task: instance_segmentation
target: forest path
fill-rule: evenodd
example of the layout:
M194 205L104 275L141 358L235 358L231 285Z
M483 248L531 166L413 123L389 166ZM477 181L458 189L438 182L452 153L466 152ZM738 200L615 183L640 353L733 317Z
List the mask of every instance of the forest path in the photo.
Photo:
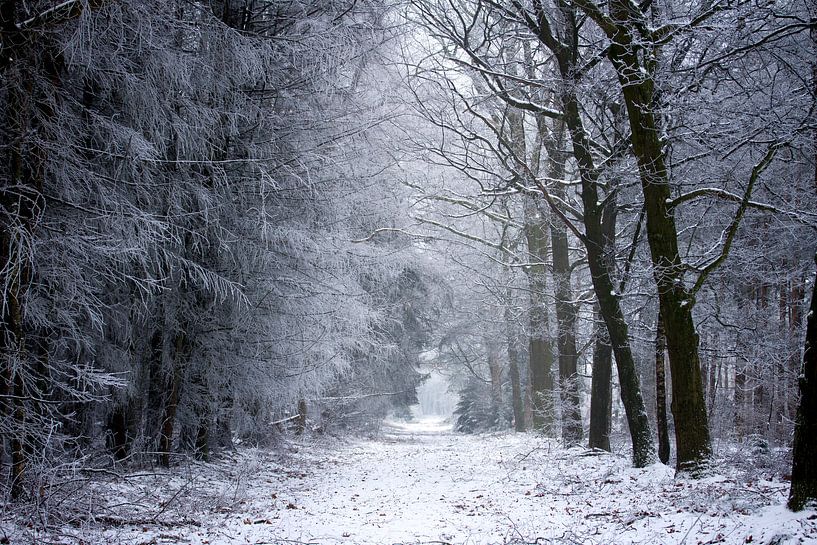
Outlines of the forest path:
M244 449L227 454L212 464L192 463L189 467L137 476L98 490L109 507L97 512L116 513L116 520L144 521L69 531L84 542L129 545L185 544L198 545L410 545L423 544L480 545L653 545L760 544L797 545L817 542L817 512L790 513L784 507L789 485L757 470L740 470L738 460L749 454L739 449L720 461L725 473L700 480L675 479L673 469L660 464L633 469L627 454L591 453L582 448L564 449L556 441L529 434L506 432L478 435L455 434L439 421L421 420L412 424L389 422L377 439L333 439L322 436L305 436L281 445L276 450Z
M280 521L289 539L323 543L385 543L408 542L504 543L522 535L514 535L514 527L523 519L534 519L541 506L534 500L535 472L524 463L524 458L533 448L506 434L493 437L465 436L451 432L450 427L430 419L413 423L386 423L382 439L357 445L339 457L329 459L314 480L305 480L302 486L291 491L299 497L299 509L280 513Z
M754 478L748 482L736 475L720 475L698 481L676 480L672 469L660 464L641 469L630 468L629 456L591 453L582 448L563 449L555 442L531 435L508 432L482 435L456 434L440 422L421 420L414 423L388 422L379 439L347 443L330 454L324 447L303 444L293 457L303 469L296 479L283 480L272 510L254 504L264 525L249 531L240 542L259 543L300 543L357 545L424 544L490 545L503 544L652 544L767 543L779 538L778 544L817 543L817 522L784 510L787 484Z

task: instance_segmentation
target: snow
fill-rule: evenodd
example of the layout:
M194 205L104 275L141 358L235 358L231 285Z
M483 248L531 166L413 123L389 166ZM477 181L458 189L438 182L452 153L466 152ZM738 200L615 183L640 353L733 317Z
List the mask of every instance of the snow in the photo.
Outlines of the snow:
M97 482L93 495L95 519L65 527L48 540L59 543L109 543L113 544L182 543L205 545L310 543L361 545L435 543L472 545L521 543L554 544L727 544L760 543L794 544L817 543L817 514L813 510L794 514L784 508L789 484L731 470L700 480L675 479L674 470L658 463L642 469L629 468L629 456L562 447L555 442L528 434L500 433L477 436L455 434L441 417L429 417L410 422L385 422L383 433L376 439L342 440L323 437L298 439L274 451L244 450L218 462L177 467L172 473L148 472L122 480ZM9 535L26 536L18 542L33 542L32 531L4 520L3 528Z

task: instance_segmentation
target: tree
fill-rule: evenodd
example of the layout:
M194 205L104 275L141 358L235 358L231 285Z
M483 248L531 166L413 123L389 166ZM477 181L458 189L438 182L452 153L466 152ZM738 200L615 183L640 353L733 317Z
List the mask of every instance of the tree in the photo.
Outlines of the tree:
M807 321L806 337L802 368L799 379L800 401L797 411L794 436L791 484L788 506L791 510L798 511L803 509L811 502L817 501L817 472L813 460L814 454L817 450L817 378L817 309L817 280L813 284L811 303ZM817 262L817 254L814 261Z
M492 94L512 108L531 110L539 116L563 119L571 135L574 156L580 175L584 208L580 216L585 225L582 233L554 201L548 189L540 181L535 171L524 171L526 161L514 160L513 171L522 171L511 179L521 183L531 183L533 187L523 185L519 190L540 192L552 213L566 224L586 248L594 287L615 351L624 402L634 446L634 463L639 466L650 463L654 454L649 426L629 343L627 325L622 312L606 255L602 227L603 204L597 187L600 173L592 156L590 142L585 131L576 94L576 81L572 80L577 72L573 64L576 60L569 47L558 47L555 41L543 44L554 56L563 83L558 87L560 111L529 99L513 96L511 89L523 94L529 87L530 77L520 81L519 71L508 68L507 57L490 48L501 46L503 32L509 32L507 22L517 22L540 38L548 35L549 30L537 27L536 19L495 4L463 5L456 16L471 22L463 27L444 7L431 3L417 3L418 9L425 25L455 50L449 56L455 64L467 66L468 71L475 71ZM486 121L500 141L500 149L514 150L513 140L502 135L501 128ZM577 22L567 13L565 17L565 32L569 34ZM480 114L466 102L466 110L480 120ZM537 65L548 67L546 60Z

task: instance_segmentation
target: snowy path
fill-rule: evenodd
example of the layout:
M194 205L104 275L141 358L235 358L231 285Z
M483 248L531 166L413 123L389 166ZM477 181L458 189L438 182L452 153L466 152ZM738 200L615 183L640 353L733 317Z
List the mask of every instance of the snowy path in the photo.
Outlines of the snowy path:
M186 476L180 471L143 480L134 479L105 491L120 524L69 532L86 543L153 544L186 543L201 545L278 544L376 545L429 543L466 545L495 544L679 544L752 543L800 544L817 543L817 515L813 511L793 516L782 507L788 484L763 480L761 473L719 475L701 481L675 480L671 469L659 464L640 470L629 468L629 459L615 455L589 455L583 448L564 450L531 435L507 433L479 436L455 434L431 421L413 425L391 423L380 440L333 443L303 441L292 445L283 457L266 451L244 451L229 461L189 466ZM152 507L152 511L121 512L122 505Z
M365 443L350 451L345 459L333 463L345 465L341 471L333 472L331 466L313 482L306 482L302 488L293 491L300 495L302 510L281 514L281 526L287 528L288 538L302 541L372 543L416 542L501 543L522 536L514 534L513 527L521 521L516 517L534 513L532 495L519 494L520 487L533 491L535 480L533 469L519 463L520 446L514 442L490 441L477 437L465 437L445 431L407 425L401 427L391 426L382 442Z
M817 543L817 524L803 515L792 516L782 506L787 488L786 483L740 481L722 475L702 481L675 481L672 470L660 464L641 470L630 469L628 458L611 455L589 455L582 449L563 450L530 435L507 433L485 436L454 434L444 426L427 421L414 424L389 424L382 440L357 443L330 455L323 453L306 460L301 478L284 480L271 509L253 502L254 511L244 522L254 522L221 534L221 543L406 544L410 543L493 544L522 543L551 544L648 544L767 543L779 536L786 536L780 543Z

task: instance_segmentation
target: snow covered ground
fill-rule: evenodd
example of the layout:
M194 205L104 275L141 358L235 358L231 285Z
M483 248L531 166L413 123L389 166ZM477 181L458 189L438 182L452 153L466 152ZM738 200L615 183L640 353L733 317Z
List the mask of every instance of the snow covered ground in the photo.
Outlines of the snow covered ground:
M189 464L172 472L140 472L125 479L97 478L83 489L81 501L73 498L44 514L62 522L62 531L46 535L11 520L6 512L2 529L10 543L159 544L392 544L443 543L475 545L521 543L550 544L800 544L817 543L817 512L789 513L783 506L788 488L787 483L762 479L762 472L730 470L703 480L676 480L671 469L658 464L645 469L631 469L627 457L557 447L555 443L526 434L503 433L477 436L455 435L441 419L426 418L412 424L389 422L379 440L332 441L304 439L287 445L280 453L248 449L214 464Z

